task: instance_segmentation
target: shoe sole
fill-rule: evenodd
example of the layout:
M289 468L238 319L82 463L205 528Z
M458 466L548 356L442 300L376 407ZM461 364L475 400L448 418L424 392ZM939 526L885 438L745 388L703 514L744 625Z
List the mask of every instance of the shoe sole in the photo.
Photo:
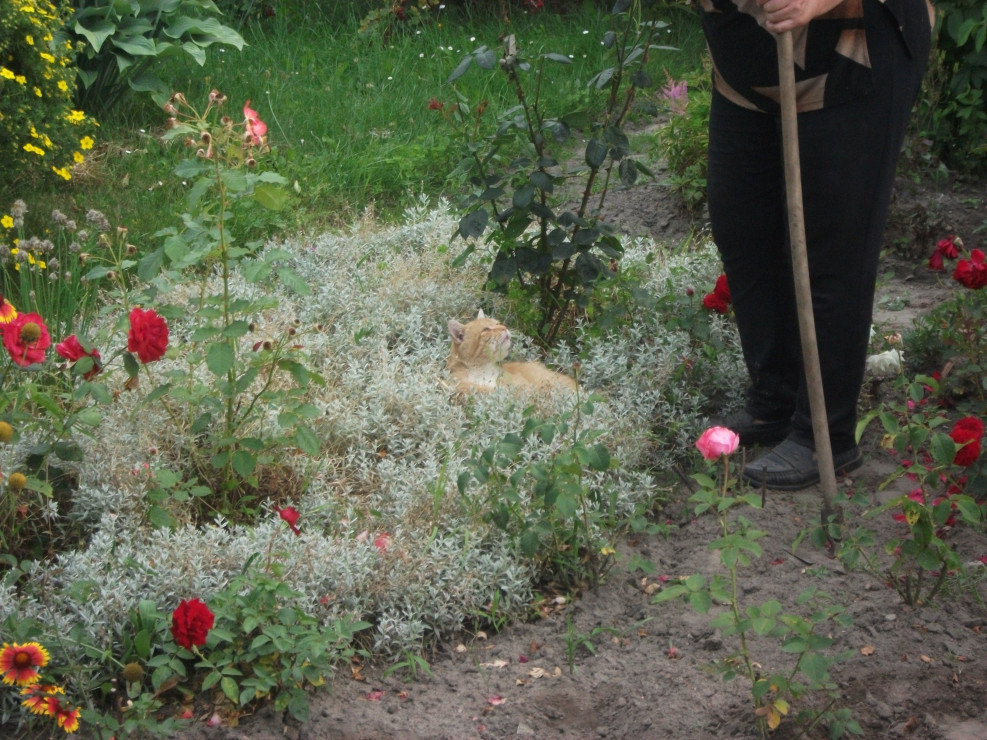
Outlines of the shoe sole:
M797 491L818 484L821 479L817 466L814 476L797 481L776 483L769 483L764 479L758 477L754 474L750 474L745 470L742 474L743 480L754 487L780 491ZM856 457L836 467L836 475L844 475L861 467L863 463L863 456L859 451Z

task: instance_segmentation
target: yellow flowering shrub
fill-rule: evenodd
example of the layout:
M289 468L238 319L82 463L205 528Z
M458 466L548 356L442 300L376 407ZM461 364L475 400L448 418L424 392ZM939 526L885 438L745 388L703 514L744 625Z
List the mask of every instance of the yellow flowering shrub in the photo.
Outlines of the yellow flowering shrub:
M24 178L44 174L70 180L74 166L81 163L95 143L92 136L98 123L83 111L75 110L72 101L76 83L73 48L64 42L58 43L54 39L71 9L45 0L0 0L0 156L9 177Z

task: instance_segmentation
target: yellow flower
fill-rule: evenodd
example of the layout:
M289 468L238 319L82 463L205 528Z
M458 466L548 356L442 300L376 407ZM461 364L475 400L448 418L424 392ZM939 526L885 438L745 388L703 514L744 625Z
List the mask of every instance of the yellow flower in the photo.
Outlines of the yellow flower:
M91 149L94 145L94 140L88 135L83 137L80 141L80 147L83 151Z
M67 181L71 179L71 173L66 167L58 168L53 166L52 169L55 173ZM44 267L44 263L41 263L42 270Z
M37 97L42 97L42 91L36 85L34 88L34 92Z
M57 84L58 89L63 92L67 92L68 90L68 86L65 80L59 80Z
M28 143L23 146L23 149L28 152L36 154L40 156L46 155L44 150L32 144Z
M23 75L17 75L14 79L18 84L25 85L26 83L26 77Z
M78 151L74 151L73 154L73 159L75 163L82 163L84 160L84 155Z
M73 110L66 115L66 120L72 123L79 123L85 120L85 114L83 111Z
M0 77L12 80L16 78L12 71L5 67L0 66Z
M5 214L1 219L0 217L0 223L4 228L9 229L13 228L14 222L10 215Z
M40 57L46 61L52 64L56 61L54 56L46 52L40 53Z
M25 39L28 44L33 46L34 44L34 40L32 35L27 35L26 34Z

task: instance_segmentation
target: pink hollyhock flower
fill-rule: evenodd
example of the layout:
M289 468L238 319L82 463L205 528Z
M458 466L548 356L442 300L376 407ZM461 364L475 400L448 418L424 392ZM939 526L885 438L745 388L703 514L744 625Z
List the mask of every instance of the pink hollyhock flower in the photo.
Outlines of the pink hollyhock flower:
M3 325L2 332L3 344L15 364L24 367L43 362L45 358L45 351L51 344L50 336L41 316L35 313L18 314L10 321Z
M55 345L56 353L73 364L84 357L90 357L93 362L92 369L86 372L83 376L85 380L90 380L102 370L99 351L95 349L88 351L83 348L77 337L73 334L68 337L61 342Z
M970 259L959 260L954 270L953 278L965 287L972 290L977 290L987 286L987 265L985 265L985 253L978 249L973 249L970 253Z
M243 108L243 113L245 118L246 136L255 146L259 146L263 143L267 133L267 125L259 118L259 114L254 110L249 107L251 100L247 100Z
M191 650L193 646L200 646L205 644L207 635L213 626L215 617L207 605L198 598L188 600L182 600L173 613L171 631L176 644L187 649Z
M284 520L295 535L300 535L300 529L296 526L300 516L299 512L293 507L290 506L283 509L279 509L278 513L281 519Z
M739 435L725 427L710 427L704 431L696 443L696 446L706 460L716 460L725 455L730 455L738 448L740 441Z
M128 350L137 354L141 362L145 364L158 360L164 355L168 343L169 333L167 322L152 309L144 310L135 307L130 313L130 323L131 327L128 336Z

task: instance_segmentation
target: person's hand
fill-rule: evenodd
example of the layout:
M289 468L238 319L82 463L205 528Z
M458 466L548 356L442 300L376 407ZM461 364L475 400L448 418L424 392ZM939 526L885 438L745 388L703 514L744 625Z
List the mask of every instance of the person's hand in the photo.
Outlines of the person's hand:
M770 32L778 34L806 25L813 19L824 14L841 3L844 0L756 0L758 4L766 14L765 28Z

